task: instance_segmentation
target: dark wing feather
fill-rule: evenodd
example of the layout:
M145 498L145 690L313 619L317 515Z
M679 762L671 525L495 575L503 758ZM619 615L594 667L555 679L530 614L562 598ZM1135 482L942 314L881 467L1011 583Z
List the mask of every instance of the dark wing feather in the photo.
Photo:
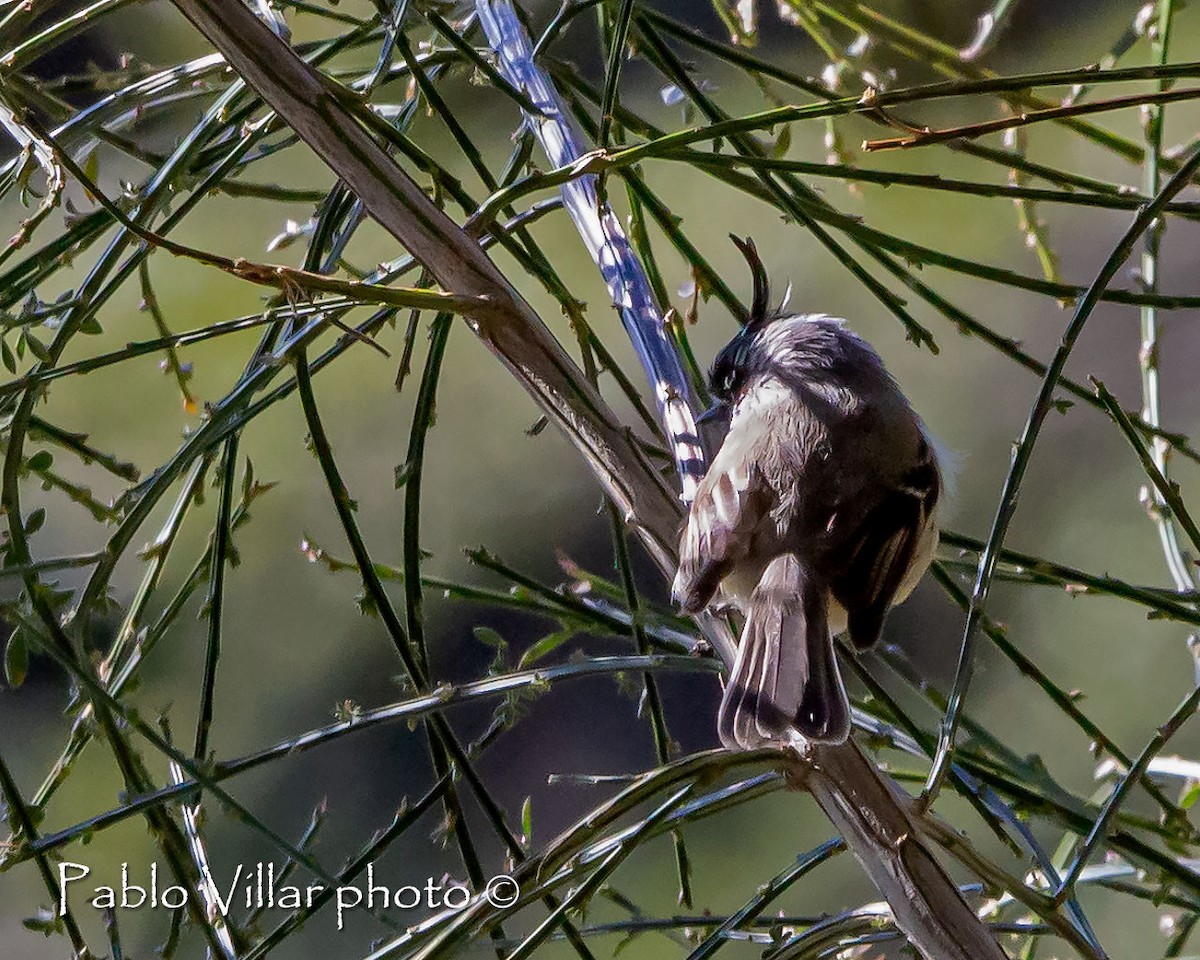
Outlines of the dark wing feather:
M865 650L878 640L888 609L903 596L897 596L908 583L912 567L924 540L929 534L927 528L935 509L940 489L940 478L931 453L911 471L896 488L887 491L876 506L859 521L860 534L852 543L848 558L841 564L842 572L831 583L832 594L848 612L848 633L856 648Z

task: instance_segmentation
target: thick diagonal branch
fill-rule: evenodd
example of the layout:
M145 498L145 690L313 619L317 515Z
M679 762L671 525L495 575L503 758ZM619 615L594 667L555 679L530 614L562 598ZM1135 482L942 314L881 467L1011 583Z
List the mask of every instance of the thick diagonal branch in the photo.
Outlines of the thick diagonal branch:
M504 364L556 424L565 431L657 561L667 567L673 562L679 515L678 499L649 465L628 432L528 304L501 273L482 248L429 199L364 128L365 105L359 107L299 57L239 0L175 0L177 6L225 57L233 68L359 197L370 214L422 263L442 288L460 295L489 297L495 309L467 321L477 335Z

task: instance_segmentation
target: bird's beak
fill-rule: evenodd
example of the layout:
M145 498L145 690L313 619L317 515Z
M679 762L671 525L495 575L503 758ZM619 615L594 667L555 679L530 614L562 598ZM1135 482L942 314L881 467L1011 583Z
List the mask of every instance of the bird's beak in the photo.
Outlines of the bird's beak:
M696 421L697 427L710 422L723 416L727 410L727 405L722 401L716 401L707 409L697 416Z

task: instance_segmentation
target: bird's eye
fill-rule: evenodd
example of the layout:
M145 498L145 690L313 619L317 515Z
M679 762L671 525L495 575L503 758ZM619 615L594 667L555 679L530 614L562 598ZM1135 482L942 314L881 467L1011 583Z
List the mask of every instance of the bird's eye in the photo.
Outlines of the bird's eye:
M710 374L710 379L712 390L719 395L725 395L728 391L730 387L731 377L731 370L722 366L718 366L713 369Z
M730 350L726 349L719 355L710 372L710 381L712 389L717 396L727 402L731 402L735 393L744 379L744 372Z

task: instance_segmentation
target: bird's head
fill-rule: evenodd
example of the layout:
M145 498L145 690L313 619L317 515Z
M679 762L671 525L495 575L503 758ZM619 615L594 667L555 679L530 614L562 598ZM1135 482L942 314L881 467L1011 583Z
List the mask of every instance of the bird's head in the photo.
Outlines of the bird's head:
M731 239L746 259L753 277L753 298L748 321L718 354L709 372L710 389L717 403L701 416L702 421L721 414L737 403L747 386L756 376L769 370L775 359L772 355L771 343L774 338L763 338L763 333L770 325L784 319L770 308L770 292L767 272L751 238L742 239L731 234Z
M823 385L854 386L867 393L890 381L877 354L868 344L848 329L841 320L822 314L799 314L771 306L767 272L752 240L730 236L750 267L753 280L753 298L748 321L718 354L709 373L710 388L716 403L699 418L699 422L730 413L752 386L770 377L796 389L820 389Z

